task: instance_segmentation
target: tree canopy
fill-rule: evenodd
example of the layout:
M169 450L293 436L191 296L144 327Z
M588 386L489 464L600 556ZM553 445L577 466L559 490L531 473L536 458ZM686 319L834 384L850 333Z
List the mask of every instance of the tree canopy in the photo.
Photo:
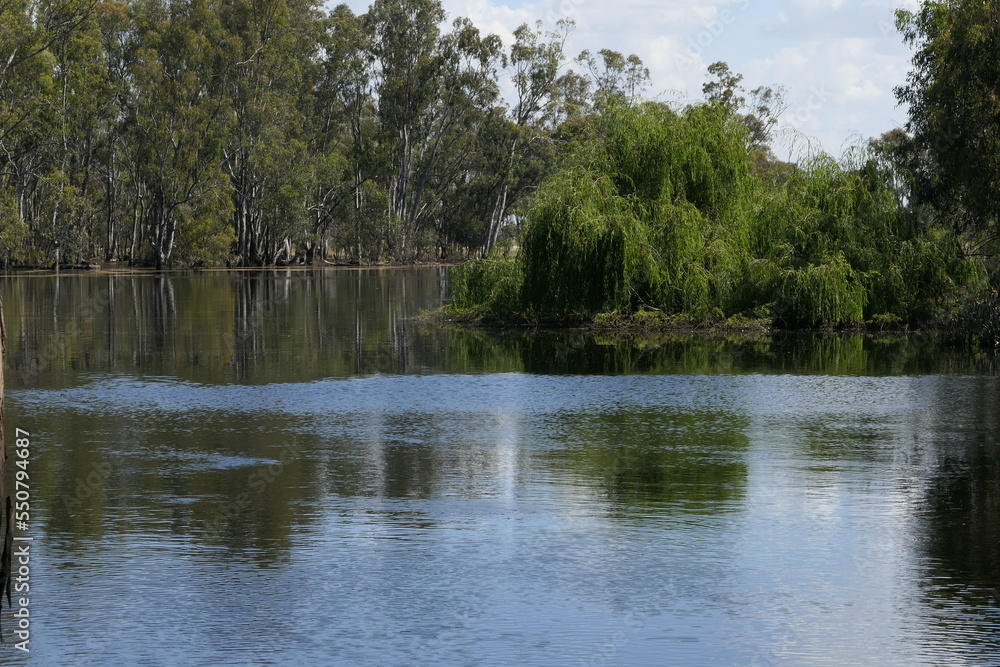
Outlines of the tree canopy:
M456 303L519 316L564 316L605 311L674 313L697 318L760 317L802 325L849 325L864 321L899 322L939 317L984 294L1000 252L1000 3L995 0L930 2L896 15L904 39L915 48L912 72L896 95L909 106L910 122L837 160L821 154L805 155L795 164L780 162L771 151L774 130L785 105L782 87L743 88L743 77L722 61L709 65L701 102L675 107L642 98L650 76L640 57L603 49L569 58L565 51L573 23L521 25L508 46L462 17L447 17L439 0L377 0L361 15L342 4L329 11L313 0L10 0L0 4L0 266L35 266L100 259L149 266L252 265L329 260L358 263L488 257L458 273Z
M898 11L896 20L905 41L915 47L912 71L895 93L909 108L909 123L850 151L839 161L821 153L806 155L795 164L780 163L770 151L770 136L784 107L782 88L758 87L748 93L724 61L710 64L701 102L675 108L656 103L628 104L627 95L608 96L591 127L529 205L518 254L498 253L457 273L454 312L526 320L658 314L700 321L757 319L791 326L840 326L976 319L995 322L1000 308L995 299L1000 242L1000 2L993 0L924 1L916 12ZM598 59L583 54L592 72Z
M891 170L873 149L858 150L839 163L822 154L806 159L780 180L755 166L744 116L713 102L674 108L658 103L613 107L600 117L594 138L579 147L576 162L545 180L530 208L519 251L514 257L499 253L464 267L456 274L454 311L507 319L571 319L605 314L680 317L692 322L759 319L787 326L821 327L916 322L946 316L961 304L964 296L983 296L986 283L981 265L963 254L960 238L949 229L913 227L895 191Z
M592 113L614 96L637 97L648 74L638 57L603 49L585 73L572 75L579 86L571 104L564 98L565 42L573 24L520 26L509 49L461 16L449 21L439 0L378 0L361 16L343 4L329 11L310 0L13 0L0 4L0 266L43 265L98 259L153 266L218 264L262 265L334 256L341 261L364 263L464 256L493 246L516 225L516 212L557 164L560 122ZM510 80L515 98L506 101L500 94L502 80Z
M949 0L945 2L924 2L916 12L897 11L897 24L906 42L915 48L913 66L906 83L896 89L898 99L909 106L909 121L906 128L912 135L910 142L898 140L889 146L904 165L913 182L913 196L917 202L929 204L959 231L985 234L995 242L1000 214L1000 49L1000 0Z

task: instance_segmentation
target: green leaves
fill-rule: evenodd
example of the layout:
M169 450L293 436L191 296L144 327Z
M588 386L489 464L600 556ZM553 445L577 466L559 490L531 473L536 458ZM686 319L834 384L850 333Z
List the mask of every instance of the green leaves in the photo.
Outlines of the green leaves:
M1000 4L997 0L958 0L951 2L923 2L917 12L897 11L897 25L907 43L914 47L913 66L905 85L896 88L897 99L909 106L908 130L912 133L916 157L911 166L914 205L928 204L942 213L957 231L994 239L1000 216L1000 103Z
M529 211L518 257L501 271L484 264L470 268L455 285L455 303L466 309L482 309L494 317L569 318L611 312L629 316L651 309L697 321L720 321L734 316L755 319L768 312L777 325L802 327L854 326L868 320L904 322L931 319L957 307L957 298L983 289L983 273L961 254L957 236L944 229L924 231L907 224L890 173L871 150L858 149L841 164L825 155L814 156L777 178L753 165L746 140L748 130L739 114L712 103L676 109L649 103L637 107L613 106L597 121L598 131L562 169L543 184Z
M925 2L917 12L898 14L905 39L915 46L914 71L898 95L911 106L911 136L901 132L840 164L823 157L792 165L775 161L766 144L783 105L780 88L747 90L723 62L709 66L708 104L679 108L639 101L649 74L639 58L604 49L577 57L578 72L566 71L564 48L573 22L518 27L510 50L462 17L447 25L441 0L378 0L361 16L342 5L325 14L315 0L10 0L0 4L0 190L4 197L0 262L53 260L56 243L70 262L96 256L164 266L177 262L266 264L336 250L345 261L372 262L471 255L511 244L527 223L527 247L558 254L560 268L552 273L542 259L514 283L532 297L502 302L564 311L647 307L698 313L739 313L784 299L778 276L838 269L840 256L869 293L918 275L901 263L931 262L941 271L920 281L920 297L865 300L864 318L890 311L904 318L928 315L946 290L961 290L979 279L963 265L963 252L995 253L1000 205L1000 78L998 1ZM946 243L921 237L943 221L964 236ZM544 277L568 281L554 301L540 291ZM830 308L810 321L852 320ZM501 98L500 78L513 82L512 100Z

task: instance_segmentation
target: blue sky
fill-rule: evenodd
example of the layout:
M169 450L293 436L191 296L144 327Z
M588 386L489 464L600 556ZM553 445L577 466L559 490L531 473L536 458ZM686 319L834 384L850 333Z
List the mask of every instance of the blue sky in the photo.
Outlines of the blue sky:
M652 81L646 95L667 100L700 98L708 64L724 59L733 71L742 73L747 90L760 85L785 86L788 106L781 123L785 129L774 148L779 157L786 158L807 139L837 157L847 145L902 125L906 119L906 109L897 106L892 88L904 82L910 66L911 52L893 26L895 8L916 9L916 0L620 0L442 0L449 17L468 16L482 31L497 33L509 46L514 28L541 18L549 28L561 17L572 18L578 24L566 48L571 59L584 49L610 48L626 54L636 53L650 69ZM357 12L367 11L369 0L351 0L347 3Z

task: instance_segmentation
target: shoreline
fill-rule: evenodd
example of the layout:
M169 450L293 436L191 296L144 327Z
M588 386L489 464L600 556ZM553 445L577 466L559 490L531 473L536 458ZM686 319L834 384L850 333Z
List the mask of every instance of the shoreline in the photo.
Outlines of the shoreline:
M248 273L265 271L270 272L303 272L307 271L397 269L439 267L456 267L460 262L442 262L391 263L366 265L350 264L333 264L249 266L232 267L224 266L162 268L135 266L118 266L114 263L92 266L54 269L41 267L21 267L0 269L0 277L24 276L42 277L53 276L143 275L171 275L197 273L216 273L229 272Z
M453 312L450 303L435 310L421 313L412 318L419 322L494 333L572 332L609 336L634 337L663 335L744 336L748 337L781 335L850 334L903 336L937 334L957 344L965 342L972 344L977 334L966 321L932 321L920 323L872 322L842 327L804 327L782 326L766 318L752 318L738 315L722 320L696 320L683 315L670 315L657 311L641 311L628 315L613 313L582 314L557 317L498 316L475 309ZM82 267L56 271L50 268L21 268L0 270L0 278L22 277L45 278L64 276L89 276L96 277L186 275L200 273L264 274L349 271L392 270L441 267L452 268L463 262L435 262L393 263L367 265L327 263L323 264L251 267L181 267L162 269L142 267L107 265ZM993 334L984 330L985 338Z
M718 321L698 321L682 316L673 316L656 313L627 316L605 313L589 316L530 319L522 317L509 318L473 313L456 313L448 311L449 305L436 310L423 313L416 319L441 325L494 333L576 332L589 334L634 337L662 335L754 336L840 334L883 335L897 336L938 334L958 343L968 339L971 333L966 325L959 322L950 323L934 322L915 324L883 324L872 322L846 327L783 327L769 320L735 317Z

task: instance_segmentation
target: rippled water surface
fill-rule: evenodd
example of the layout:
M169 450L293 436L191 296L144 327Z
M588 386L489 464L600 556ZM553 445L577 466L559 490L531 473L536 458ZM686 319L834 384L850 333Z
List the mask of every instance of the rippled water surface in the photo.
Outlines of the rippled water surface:
M8 332L6 437L17 427L31 432L31 521L21 536L31 536L31 654L15 650L12 613L4 606L0 664L75 665L999 665L1000 652L1000 385L985 360L927 337L800 336L619 339L573 334L467 332L414 318L447 297L446 270L426 268L125 276L17 276L0 281Z

